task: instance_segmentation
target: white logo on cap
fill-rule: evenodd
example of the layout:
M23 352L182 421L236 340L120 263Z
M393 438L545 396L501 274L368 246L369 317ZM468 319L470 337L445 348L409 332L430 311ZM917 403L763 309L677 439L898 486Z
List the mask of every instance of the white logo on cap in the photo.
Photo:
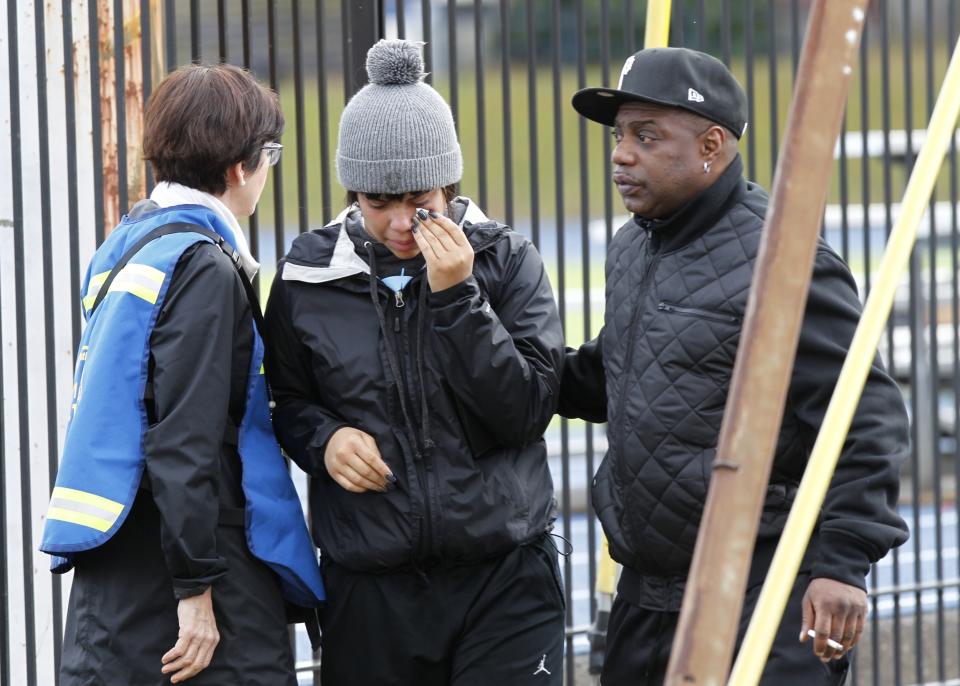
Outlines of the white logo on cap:
M692 88L688 88L688 101L699 102L697 103L704 102L704 98L699 92Z
M617 89L621 91L624 78L629 72L631 70L635 60L635 56L630 56L625 62L623 67L621 73Z

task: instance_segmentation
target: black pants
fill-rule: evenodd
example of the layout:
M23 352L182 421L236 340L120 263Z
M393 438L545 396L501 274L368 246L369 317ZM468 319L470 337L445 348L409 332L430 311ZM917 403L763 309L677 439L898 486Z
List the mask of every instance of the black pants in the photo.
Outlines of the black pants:
M320 617L323 631L321 680L325 686L356 686L398 684L422 686L538 684L560 686L563 674L564 606L556 550L546 537L517 549L500 558L471 565L455 567L435 567L422 573L407 571L378 574L354 572L332 563L323 565L328 602Z
M169 686L170 678L161 673L161 657L176 644L179 630L178 605L161 547L159 513L148 492L140 491L128 518L118 532L105 544L78 557L67 612L60 676L60 686ZM212 601L220 638L209 667L184 683L195 686L295 686L294 662L279 585L273 573L250 553L242 527L220 527L217 532L218 551L227 558L229 573L213 584Z
M664 682L672 644L680 613L655 611L633 605L618 595L612 607L607 637L607 650L601 678L602 686L655 686ZM812 641L801 644L798 640L801 625L802 599L810 578L802 573L794 585L760 683L764 686L840 686L844 682L849 665L846 657L825 664L813 654ZM737 648L744 636L761 589L761 584L748 589L738 631Z

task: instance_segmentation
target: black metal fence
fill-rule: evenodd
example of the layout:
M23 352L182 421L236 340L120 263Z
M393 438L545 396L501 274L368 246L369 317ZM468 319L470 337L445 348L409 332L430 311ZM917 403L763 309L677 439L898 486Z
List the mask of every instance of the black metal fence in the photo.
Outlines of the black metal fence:
M275 168L257 214L249 222L250 241L265 267L260 282L265 294L276 261L297 233L319 226L340 209L342 193L332 172L337 121L347 96L363 84L365 51L379 36L424 40L428 77L453 107L465 153L464 194L535 241L546 259L571 346L595 335L603 318L603 250L626 215L610 184L609 132L576 116L568 100L583 85L615 85L622 61L642 43L646 4L624 0L217 0L78 0L71 2L8 0L0 27L0 322L0 684L55 684L69 578L52 577L36 547L64 433L75 351L81 328L78 289L85 264L120 212L150 189L151 178L138 153L139 118L153 85L178 63L224 60L247 66L279 92L289 122L283 142L291 153ZM902 513L911 522L912 540L877 565L870 574L871 614L851 679L854 684L942 683L960 677L960 535L956 505L960 403L958 169L955 145L948 157L881 349L903 388L913 419L914 453L903 475ZM825 234L850 264L866 294L959 29L957 3L947 0L874 0L860 52L824 222ZM810 2L803 0L676 0L672 17L671 44L704 49L725 60L748 90L751 126L741 146L749 177L770 187ZM562 513L558 531L574 543L574 554L564 559L568 634L566 667L568 683L586 683L585 634L594 614L599 530L591 514L588 483L606 447L602 429L558 419L547 433ZM314 660L298 639L298 660L307 679Z

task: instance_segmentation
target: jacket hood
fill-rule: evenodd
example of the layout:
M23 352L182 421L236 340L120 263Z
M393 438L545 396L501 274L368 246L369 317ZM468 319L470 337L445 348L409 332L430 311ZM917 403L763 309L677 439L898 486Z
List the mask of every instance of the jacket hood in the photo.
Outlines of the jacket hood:
M283 280L318 284L345 278L359 274L370 274L370 268L365 259L358 254L349 234L347 224L352 221L364 221L357 205L351 205L343 210L338 216L322 228L302 234L295 239L283 262L281 276ZM480 208L469 198L457 197L450 204L450 214L461 227L476 252L485 249L507 234L510 228L488 218Z

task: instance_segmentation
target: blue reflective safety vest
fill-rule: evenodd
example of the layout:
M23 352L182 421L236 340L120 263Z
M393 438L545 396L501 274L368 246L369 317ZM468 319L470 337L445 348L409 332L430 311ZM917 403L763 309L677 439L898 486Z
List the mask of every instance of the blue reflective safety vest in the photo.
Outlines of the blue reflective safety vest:
M143 436L148 426L144 399L152 332L178 260L188 247L200 241L214 242L203 233L179 232L155 238L134 254L109 283L108 290L94 311L90 311L116 263L139 241L159 227L176 223L192 224L217 233L233 251L232 232L212 210L191 204L152 211L133 221L125 217L93 256L82 288L84 312L87 321L76 364L71 413L61 463L46 518L41 550L54 556L51 569L58 574L72 569L72 554L98 547L116 534L132 507L144 467ZM238 450L242 464L246 539L251 552L278 574L286 601L304 607L316 607L325 597L315 549L308 532L301 505L272 429L266 381L263 372L264 344L255 324L244 415L239 429Z

